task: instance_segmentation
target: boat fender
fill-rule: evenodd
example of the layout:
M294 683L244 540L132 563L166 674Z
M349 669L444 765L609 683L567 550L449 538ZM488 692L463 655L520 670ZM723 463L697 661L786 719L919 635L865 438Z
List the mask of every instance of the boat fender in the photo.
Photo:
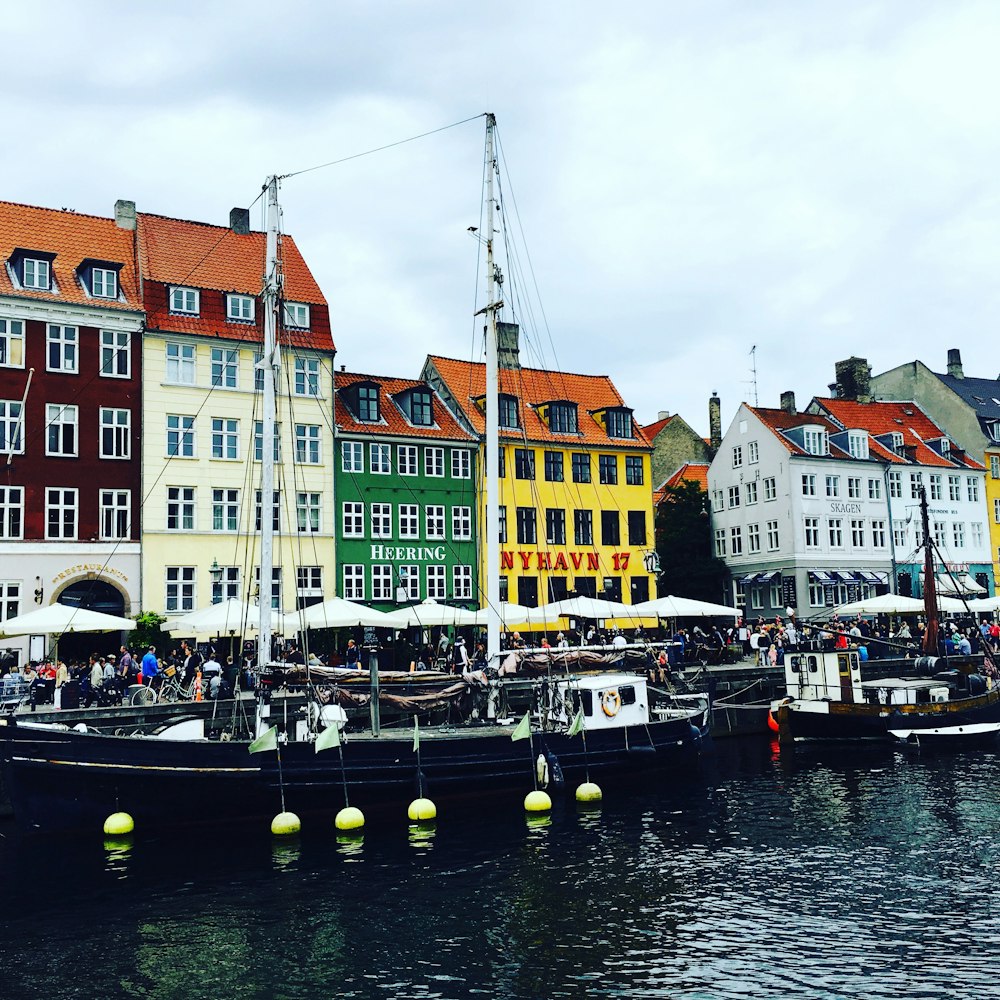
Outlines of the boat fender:
M536 775L538 783L543 789L547 787L549 783L549 767L544 753L539 753L536 762Z
M601 698L601 706L602 710L607 717L612 718L617 715L621 707L621 698L617 689L610 689L603 692Z
M767 723L769 730L777 734L780 730L780 726L778 722L776 714L779 708L788 703L793 699L787 697L772 701L769 708L767 718Z
M550 784L555 788L562 788L565 784L565 777L560 763L555 753L546 748L543 750L548 766Z

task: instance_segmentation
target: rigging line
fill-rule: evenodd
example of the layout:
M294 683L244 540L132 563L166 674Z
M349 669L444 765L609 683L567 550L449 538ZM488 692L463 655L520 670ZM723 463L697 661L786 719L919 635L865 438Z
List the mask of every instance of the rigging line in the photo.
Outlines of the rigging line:
M379 152L383 151L445 131L484 117L486 113L481 113L462 120L416 135L381 146L331 161L278 176L278 180L284 180L317 170L336 165Z

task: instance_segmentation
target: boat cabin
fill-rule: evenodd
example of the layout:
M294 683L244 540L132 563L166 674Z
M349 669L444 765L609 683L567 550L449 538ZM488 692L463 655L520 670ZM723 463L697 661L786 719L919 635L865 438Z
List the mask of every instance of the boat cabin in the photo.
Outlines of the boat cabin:
M826 700L852 703L864 701L858 653L850 650L810 651L785 655L785 676L787 695L796 700Z
M945 702L949 700L950 687L938 679L915 678L885 678L867 681L861 683L865 703L891 706L898 705L913 705Z
M606 729L648 725L650 717L645 676L618 673L563 678L554 682L555 696L551 703L550 719L569 725L579 709L582 705L584 729L589 730Z

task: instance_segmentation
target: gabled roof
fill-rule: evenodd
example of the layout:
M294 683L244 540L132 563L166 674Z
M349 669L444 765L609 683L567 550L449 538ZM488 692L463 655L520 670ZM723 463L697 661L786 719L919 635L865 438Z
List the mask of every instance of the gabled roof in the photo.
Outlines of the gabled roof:
M388 436L467 441L471 442L475 440L456 420L442 400L427 383L418 380L336 371L334 375L335 397L335 419L338 430L346 434L379 437ZM370 382L379 385L379 405L381 420L378 424L358 421L340 394L343 390L357 384ZM432 392L435 426L414 426L391 398L407 389L423 388Z
M500 369L500 393L517 397L522 428L500 428L501 437L512 439L524 439L542 443L550 441L568 445L587 445L611 448L650 448L649 440L635 420L632 421L633 439L611 438L590 414L609 407L627 407L609 376L555 372L542 369ZM428 355L427 365L433 367L472 426L481 434L485 432L485 415L475 401L486 396L485 364ZM552 432L534 407L556 400L575 402L578 407L578 434Z
M1000 380L968 377L960 378L948 374L933 373L941 382L954 392L969 406L974 410L979 418L989 420L1000 420Z
M702 490L707 491L708 487L708 478L709 464L689 462L679 467L671 476L666 479L661 488L667 488L674 487L683 482L690 482L699 486Z
M769 428L790 453L800 455L818 458L825 456L814 456L787 438L782 432L794 428L804 426L820 426L830 435L838 433L840 429L832 421L821 415L803 412L791 413L781 409L754 407L747 405L747 409L756 416L765 426ZM851 459L850 453L830 442L830 457L838 459Z
M142 311L135 280L133 231L118 227L114 219L0 201L0 258L5 263L17 247L56 254L51 266L56 291L16 288L6 266L0 266L0 295L57 303L136 312ZM119 276L119 286L127 301L90 297L78 278L75 270L86 259L123 264Z
M671 415L660 419L653 423L643 426L643 431L649 440L653 441L658 434L672 421L676 414Z

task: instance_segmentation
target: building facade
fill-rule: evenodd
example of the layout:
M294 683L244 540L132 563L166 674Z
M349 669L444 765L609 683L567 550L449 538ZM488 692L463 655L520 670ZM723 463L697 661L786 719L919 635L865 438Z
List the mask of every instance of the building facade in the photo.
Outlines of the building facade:
M476 503L477 441L457 421L429 384L416 380L336 372L336 455L335 474L336 516L339 571L336 584L338 596L388 611L400 604L428 600L470 608L478 607Z
M652 483L659 489L681 466L691 463L709 465L721 440L721 401L715 392L709 401L710 438L706 440L697 434L679 414L659 413L657 421L643 427L643 432L653 447L651 459Z

